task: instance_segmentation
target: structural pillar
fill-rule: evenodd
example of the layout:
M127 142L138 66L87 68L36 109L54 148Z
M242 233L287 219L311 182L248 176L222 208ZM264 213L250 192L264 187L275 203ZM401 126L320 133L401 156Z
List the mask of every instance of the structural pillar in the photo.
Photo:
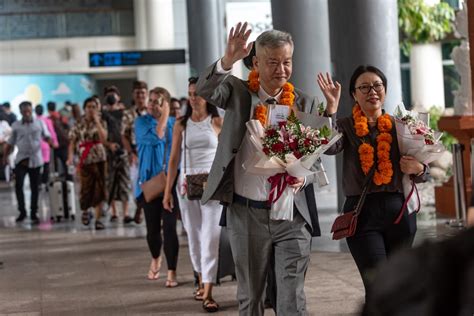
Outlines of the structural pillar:
M219 27L218 8L217 0L187 0L188 37L189 41L189 52L191 72L190 70L191 76L196 76L214 62L220 57L219 46L219 35L218 31Z
M141 50L147 50L147 34L146 11L146 2L142 0L134 0L134 18L136 49ZM143 81L148 81L147 74L147 66L139 66L137 70L137 79Z
M300 0L296 1L280 0L272 0L272 17L274 29L288 32L292 35L295 47L293 57L293 73L290 81L296 86L308 94L313 96L317 96L320 101L325 100L316 82L316 76L318 72L330 72L330 46L329 33L328 0Z
M149 50L174 49L174 38L173 5L172 0L146 0L147 45ZM158 86L166 88L172 96L176 94L176 75L174 65L159 65L148 67L147 83L150 89Z
M329 28L328 0L300 0L296 1L280 0L271 0L273 28L288 32L292 35L294 43L293 66L293 71L290 82L309 95L317 97L317 103L325 101L324 97L319 88L316 81L317 72L331 73L331 62ZM326 187L322 187L321 190L330 190L335 193L337 191L336 178L336 167L334 157L327 156L323 156L323 163L327 172L330 184ZM336 207L336 203L331 203L334 205L326 205L329 207Z
M331 56L334 77L342 84L342 95L337 117L345 117L350 115L354 102L348 92L350 77L357 66L370 64L377 67L383 71L387 78L388 84L384 108L390 115L402 100L401 89L401 83L397 0L360 0L356 1L338 0L330 0L329 5L330 35L331 41ZM344 200L342 189L342 175L339 171L338 177L339 193L338 200L341 207ZM338 158L338 170L342 170L342 158Z

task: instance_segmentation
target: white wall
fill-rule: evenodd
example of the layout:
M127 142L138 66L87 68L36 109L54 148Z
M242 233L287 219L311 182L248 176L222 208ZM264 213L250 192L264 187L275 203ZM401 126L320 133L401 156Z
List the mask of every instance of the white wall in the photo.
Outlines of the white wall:
M112 72L118 72L131 69L123 67L89 68L89 52L98 51L106 51L135 50L135 41L134 37L87 37L85 38L71 38L32 40L4 41L0 41L0 74L47 74L56 73L60 74L71 73L89 73Z
M188 81L186 80L189 78L190 74L189 55L188 57L189 52L187 24L187 19L186 0L173 0L174 24L174 31L175 35L174 42L177 49L186 49L186 64L175 65L176 77L176 97L180 97L187 96Z
M89 68L89 52L100 51L117 51L136 50L135 37L115 37L93 37L30 40L0 41L0 75L13 74L65 74L69 73L82 74L101 74L101 78L120 78L120 73L125 72L123 78L129 78L131 69L135 71L136 67L111 67ZM188 49L186 0L174 0L173 4L175 43L175 49ZM189 62L175 66L176 76L176 97L187 96L187 79L189 75Z

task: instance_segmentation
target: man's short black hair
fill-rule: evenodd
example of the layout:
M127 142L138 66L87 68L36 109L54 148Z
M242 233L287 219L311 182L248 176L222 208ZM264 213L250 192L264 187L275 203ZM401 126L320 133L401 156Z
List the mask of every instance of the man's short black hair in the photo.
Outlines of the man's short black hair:
M10 103L8 102L4 102L2 105L3 108L10 108Z
M35 113L38 115L43 115L44 111L44 107L40 104L38 104L35 108Z
M56 111L56 103L52 101L50 101L47 103L47 107L48 111L52 111L52 112Z
M19 106L20 110L20 112L23 108L28 107L32 107L32 103L29 101L25 101L21 102Z
M191 77L189 78L188 79L188 85L195 84L197 83L199 78L197 77Z
M108 93L111 93L109 92L116 93L120 98L120 92L118 88L114 85L110 85L110 86L105 87L103 93L105 97Z

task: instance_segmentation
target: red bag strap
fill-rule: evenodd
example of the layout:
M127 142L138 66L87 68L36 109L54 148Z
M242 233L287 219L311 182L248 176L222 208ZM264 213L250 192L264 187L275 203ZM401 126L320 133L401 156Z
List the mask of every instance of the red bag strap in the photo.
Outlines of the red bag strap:
M408 203L412 196L415 191L416 193L416 194L418 202L418 206L415 212L417 212L418 213L420 209L421 203L418 190L416 185L413 179L411 177L412 187L409 194L408 195L403 204L398 216L394 222L394 224L399 224L403 216L404 212L408 205Z
M364 204L367 193L369 187L373 176L375 172L375 164L376 166L375 162L371 169L369 174L365 181L363 190L354 211L355 212L355 216L358 216L360 213L362 209L363 204Z

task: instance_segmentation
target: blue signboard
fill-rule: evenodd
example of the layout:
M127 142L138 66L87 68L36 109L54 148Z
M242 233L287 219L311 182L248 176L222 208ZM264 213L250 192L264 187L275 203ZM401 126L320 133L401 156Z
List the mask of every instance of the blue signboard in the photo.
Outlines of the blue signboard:
M166 50L144 51L111 52L93 52L89 53L89 67L103 67L126 66L151 65L158 64L172 64L185 63L185 49L176 49L174 50Z

